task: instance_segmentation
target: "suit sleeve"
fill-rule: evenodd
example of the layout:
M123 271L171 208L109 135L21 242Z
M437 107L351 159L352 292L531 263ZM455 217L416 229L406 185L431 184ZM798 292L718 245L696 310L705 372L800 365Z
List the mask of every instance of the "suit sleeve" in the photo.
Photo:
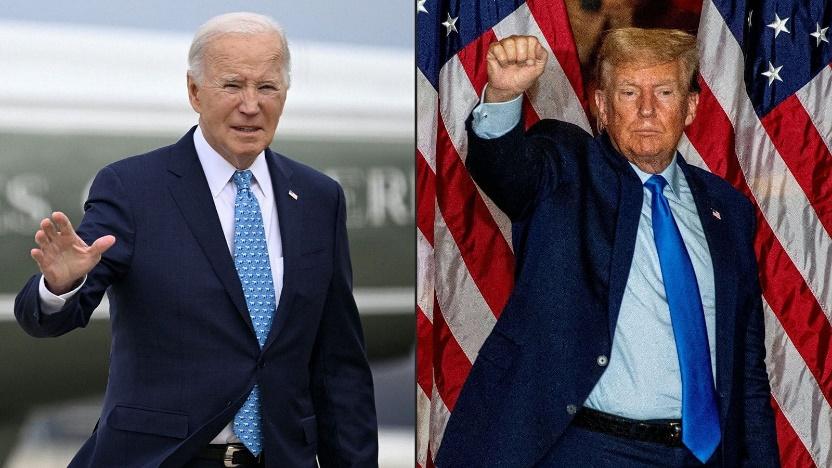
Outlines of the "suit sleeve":
M41 274L32 276L16 297L14 310L17 321L28 334L37 337L59 336L76 328L86 326L94 309L98 306L109 285L123 276L129 266L134 236L134 230L127 197L123 186L115 170L108 166L100 171L93 182L88 199L84 206L84 216L76 232L88 245L101 236L111 234L116 237L116 243L102 256L102 260L88 273L86 281L79 291L66 302L60 311L49 315L42 312L38 288Z
M321 467L376 467L378 458L377 429L372 378L364 347L364 339L358 312L352 293L352 275L345 221L346 214L344 195L339 185L334 242L334 272L329 286L311 363L312 395L318 418L318 456Z
M473 115L467 123L469 145L465 164L471 176L480 187L512 221L518 221L530 214L539 195L553 191L558 182L560 157L559 150L563 145L584 140L589 137L584 131L582 136L566 123L553 120L542 120L525 132L523 119L506 134L493 139L479 137L473 130Z
M752 265L750 281L752 285L746 298L744 311L746 315L745 360L744 412L745 430L743 465L747 467L780 467L773 411L770 401L771 391L764 361L766 352L764 340L765 334L761 292L759 284L757 266L753 246L755 226L753 209L749 203L750 234L747 240L747 255L751 259Z

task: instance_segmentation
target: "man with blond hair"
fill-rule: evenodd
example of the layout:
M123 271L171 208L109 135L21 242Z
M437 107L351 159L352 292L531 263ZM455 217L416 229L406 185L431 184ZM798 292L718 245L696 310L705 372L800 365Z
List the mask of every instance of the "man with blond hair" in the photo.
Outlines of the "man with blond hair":
M698 59L694 37L681 31L628 28L608 32L599 51L599 88L594 95L601 134L594 138L573 124L545 119L525 132L521 114L522 94L534 84L545 68L547 53L534 37L511 36L491 45L487 56L488 84L470 122L467 166L474 180L513 221L517 271L515 288L493 331L481 349L450 418L435 462L439 468L466 466L622 467L643 466L778 466L778 454L766 371L762 306L753 246L755 219L752 204L722 179L686 163L676 149L685 127L694 120L699 99L695 78Z
M61 211L42 221L31 254L43 274L32 276L16 299L15 314L22 327L33 336L56 336L86 325L105 292L109 295L112 335L109 378L99 423L69 466L86 467L216 467L225 466L302 467L321 466L377 466L377 433L372 384L359 318L351 289L351 271L346 231L344 193L333 179L269 150L290 85L290 54L282 29L267 16L235 12L210 19L197 32L190 48L187 88L191 105L199 117L198 124L175 144L111 164L100 171L92 185L77 232Z

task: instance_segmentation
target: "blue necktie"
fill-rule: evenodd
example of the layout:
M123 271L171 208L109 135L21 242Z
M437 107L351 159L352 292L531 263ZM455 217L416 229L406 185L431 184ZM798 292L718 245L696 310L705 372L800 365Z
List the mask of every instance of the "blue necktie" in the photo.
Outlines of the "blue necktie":
M644 184L652 192L652 226L668 303L681 372L682 388L682 442L703 464L709 459L719 444L721 433L712 374L710 355L703 309L693 266L667 200L662 192L667 182L661 175L654 175Z
M264 345L271 325L276 306L275 294L265 233L260 207L251 189L251 171L236 171L233 178L237 188L235 207L234 261L242 285L247 306L260 348ZM259 396L259 387L255 384L248 398L235 416L233 426L234 433L255 456L262 451L261 408Z

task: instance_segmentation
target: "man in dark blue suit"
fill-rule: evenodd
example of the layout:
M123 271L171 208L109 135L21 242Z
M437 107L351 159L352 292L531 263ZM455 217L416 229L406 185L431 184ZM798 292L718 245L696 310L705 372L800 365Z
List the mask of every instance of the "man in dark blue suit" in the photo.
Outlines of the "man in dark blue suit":
M100 421L70 465L91 467L222 466L314 467L317 459L322 466L377 466L377 435L372 379L366 358L360 322L351 289L351 270L345 224L345 196L336 182L318 172L269 150L290 84L290 55L283 32L270 18L240 12L212 18L196 34L189 53L188 89L191 105L199 115L199 124L173 145L108 165L95 177L77 234L63 212L41 222L32 254L42 273L31 278L16 299L15 314L22 327L33 336L56 336L85 325L106 291L109 297L112 328L110 373Z
M697 58L695 39L682 31L627 28L608 32L599 52L599 89L595 96L602 135L594 139L575 125L545 119L524 133L520 109L523 92L531 87L544 70L548 54L534 37L509 37L491 45L488 55L488 85L470 123L467 167L478 184L512 220L518 271L514 290L493 331L481 349L446 427L436 462L440 468L478 466L626 467L635 466L778 466L778 455L766 369L762 309L753 244L755 217L752 204L723 180L685 162L677 150L684 127L693 121L698 103L695 81Z

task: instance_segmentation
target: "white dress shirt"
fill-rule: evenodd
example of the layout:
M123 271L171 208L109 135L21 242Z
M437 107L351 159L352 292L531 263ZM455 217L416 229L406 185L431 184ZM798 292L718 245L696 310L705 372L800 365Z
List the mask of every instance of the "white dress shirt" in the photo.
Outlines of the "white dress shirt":
M232 177L237 169L226 160L209 145L199 126L194 133L193 139L197 154L208 184L229 250L233 257L234 247L234 208L237 189ZM275 302L279 302L283 281L283 262L282 245L273 187L264 152L261 152L248 169L253 173L251 187L261 209L275 293ZM42 313L49 314L58 312L71 297L83 286L83 282L75 289L59 296L52 293L46 288L44 279L41 275L39 289ZM231 422L210 442L214 444L224 444L240 441L233 433Z

